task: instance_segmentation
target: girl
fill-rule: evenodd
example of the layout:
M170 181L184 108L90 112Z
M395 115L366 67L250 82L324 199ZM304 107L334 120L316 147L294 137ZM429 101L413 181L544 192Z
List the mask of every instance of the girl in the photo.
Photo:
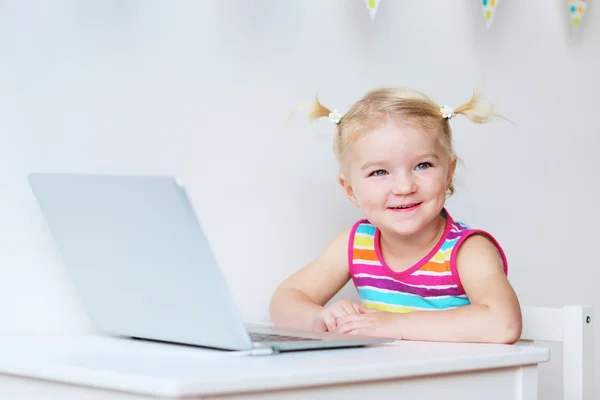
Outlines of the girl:
M520 307L517 297L507 278L507 262L502 249L492 235L454 220L444 206L446 198L455 191L452 182L457 159L452 146L450 120L460 113L476 123L487 122L496 116L475 91L471 100L458 108L440 107L424 94L406 88L383 88L370 91L343 116L324 107L317 99L310 113L310 118L328 117L335 123L334 150L340 166L339 182L348 198L365 216L332 240L318 257L279 285L270 302L270 316L277 325L304 329L389 337L405 340L513 343L520 338L522 326ZM349 280L353 280L361 299L360 306L349 299L323 307Z

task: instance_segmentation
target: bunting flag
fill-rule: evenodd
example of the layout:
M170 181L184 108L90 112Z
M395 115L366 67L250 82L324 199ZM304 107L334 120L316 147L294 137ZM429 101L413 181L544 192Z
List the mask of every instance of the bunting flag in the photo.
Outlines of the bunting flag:
M572 26L576 28L580 25L582 19L588 4L589 0L568 0L568 4Z
M376 18L375 17L379 4L380 0L364 0L368 11L369 11L369 15L372 21Z
M492 24L493 23L497 6L499 0L482 0L482 8L484 17L486 21L486 28L489 29Z

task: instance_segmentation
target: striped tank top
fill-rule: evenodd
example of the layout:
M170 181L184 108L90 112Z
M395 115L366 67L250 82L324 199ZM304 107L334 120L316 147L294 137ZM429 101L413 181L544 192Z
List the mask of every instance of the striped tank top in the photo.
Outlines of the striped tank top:
M446 218L445 231L434 249L416 264L404 271L396 272L389 267L383 258L379 243L380 231L367 220L359 220L352 228L349 239L348 254L351 277L357 289L363 305L368 308L384 311L405 313L417 310L444 310L471 304L460 282L456 266L456 255L459 248L466 238L474 234L485 234L496 246L506 274L507 270L506 256L498 243L488 232L471 228L462 222L454 221L445 209L441 213Z

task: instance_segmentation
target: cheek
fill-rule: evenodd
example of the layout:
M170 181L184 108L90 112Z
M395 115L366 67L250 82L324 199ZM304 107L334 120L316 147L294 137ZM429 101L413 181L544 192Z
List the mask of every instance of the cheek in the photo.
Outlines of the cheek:
M432 193L436 193L441 192L445 193L447 185L447 175L445 171L440 170L433 173L420 177L419 187L423 190Z
M380 179L364 179L357 184L355 188L355 194L359 204L366 205L380 203L382 199L386 192L386 184L384 180Z

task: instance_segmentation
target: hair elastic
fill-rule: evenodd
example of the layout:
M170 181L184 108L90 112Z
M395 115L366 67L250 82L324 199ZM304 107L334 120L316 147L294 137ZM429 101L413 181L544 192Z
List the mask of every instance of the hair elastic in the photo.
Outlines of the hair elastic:
M456 116L456 115L453 108L449 107L446 105L444 105L440 110L442 114L443 118L450 119Z
M332 122L336 124L336 125L340 123L342 117L340 113L334 110L335 111L330 112L329 114L329 118Z

